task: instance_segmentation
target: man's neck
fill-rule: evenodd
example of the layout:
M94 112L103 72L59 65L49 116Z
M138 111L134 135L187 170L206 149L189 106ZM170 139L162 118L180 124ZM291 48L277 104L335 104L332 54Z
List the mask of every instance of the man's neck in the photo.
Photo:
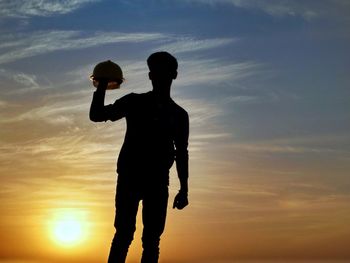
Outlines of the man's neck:
M160 92L159 90L153 88L152 93L157 97L162 99L166 99L167 100L171 98L170 93L170 89L164 89Z

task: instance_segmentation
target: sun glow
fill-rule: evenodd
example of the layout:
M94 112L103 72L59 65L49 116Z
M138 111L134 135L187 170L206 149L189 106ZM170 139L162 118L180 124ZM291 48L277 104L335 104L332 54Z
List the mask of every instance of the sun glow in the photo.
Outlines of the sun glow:
M58 244L62 246L74 246L84 241L86 237L87 233L87 225L86 221L82 215L76 212L72 211L61 211L55 214L50 224L50 230L52 239Z
M82 235L81 224L76 219L72 218L65 218L67 219L62 219L62 221L57 222L57 223L54 229L54 235L57 240L62 243L67 244L76 243L80 239Z

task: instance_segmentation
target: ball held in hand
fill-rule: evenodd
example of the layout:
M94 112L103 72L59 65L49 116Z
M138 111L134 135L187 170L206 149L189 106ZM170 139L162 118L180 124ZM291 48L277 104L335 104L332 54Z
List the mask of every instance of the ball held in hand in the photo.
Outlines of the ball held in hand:
M108 83L106 89L118 89L123 82L124 81L123 74L123 73L119 65L109 60L103 62L101 62L96 65L90 78L92 82L94 87L98 87L99 81L103 79L105 81L106 79Z

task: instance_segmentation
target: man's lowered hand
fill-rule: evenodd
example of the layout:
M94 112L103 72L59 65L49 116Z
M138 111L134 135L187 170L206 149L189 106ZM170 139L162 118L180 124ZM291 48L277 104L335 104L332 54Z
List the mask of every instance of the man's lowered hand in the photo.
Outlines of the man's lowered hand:
M184 192L180 190L178 194L175 196L173 205L173 209L177 208L177 209L181 210L189 204L188 200L188 196L187 192Z

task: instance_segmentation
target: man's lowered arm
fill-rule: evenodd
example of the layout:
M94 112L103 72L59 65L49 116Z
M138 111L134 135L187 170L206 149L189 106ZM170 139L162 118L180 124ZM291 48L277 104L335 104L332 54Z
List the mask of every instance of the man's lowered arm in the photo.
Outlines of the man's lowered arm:
M176 155L176 165L178 176L180 183L180 189L174 200L173 208L182 209L188 205L188 181L189 173L188 160L189 158L188 153L188 149L189 125L189 121L188 114L186 113L182 124L175 139Z

